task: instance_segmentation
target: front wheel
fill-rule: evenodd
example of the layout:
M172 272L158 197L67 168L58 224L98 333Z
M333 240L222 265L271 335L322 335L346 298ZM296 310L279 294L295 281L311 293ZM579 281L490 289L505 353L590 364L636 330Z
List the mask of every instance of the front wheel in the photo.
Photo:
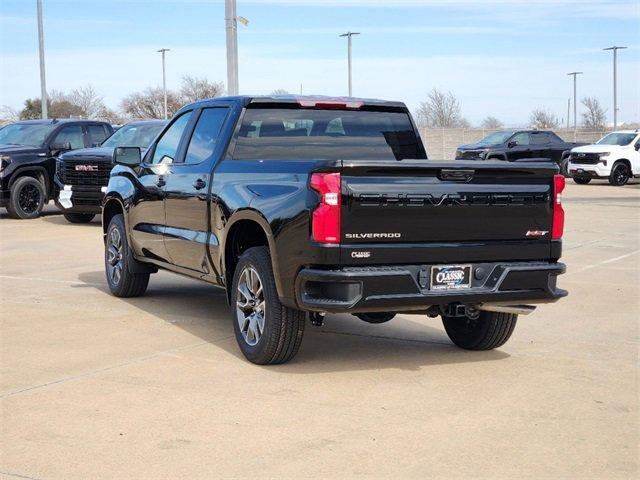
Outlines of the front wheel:
M614 165L609 178L609 183L614 186L624 186L629 180L631 176L631 172L628 165L622 162L618 162Z
M88 223L92 221L95 216L94 214L72 213L64 213L63 215L66 220L71 223L78 224Z
M37 218L40 214L44 206L46 194L43 185L36 178L25 176L15 181L10 190L10 198L7 207L8 214L13 218L20 219L30 219Z
M497 348L503 345L510 337L516 325L518 315L505 313L487 312L481 312L479 316L474 319L467 316L453 317L442 316L442 320L447 334L453 343L461 348L469 350L489 350Z
M105 268L108 285L112 294L118 297L136 297L144 294L148 285L150 273L133 273L135 260L128 245L123 216L119 214L114 216L109 224L105 241Z
M294 357L298 351L303 337L305 322L304 312L283 306L278 297L269 252L266 247L254 247L246 250L240 258L235 270L232 285L231 302L236 340L244 356L253 363L263 365L285 363Z
M590 178L578 177L573 177L573 181L577 184L581 185L585 185L591 182L592 179Z

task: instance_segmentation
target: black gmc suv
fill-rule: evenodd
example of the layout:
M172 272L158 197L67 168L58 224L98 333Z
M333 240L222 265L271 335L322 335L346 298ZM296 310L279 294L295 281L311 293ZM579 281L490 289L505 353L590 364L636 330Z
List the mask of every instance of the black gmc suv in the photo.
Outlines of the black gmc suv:
M552 131L532 130L504 130L491 133L477 143L462 145L457 148L455 158L461 160L487 160L491 159L498 160L515 161L536 158L547 158L558 164L562 173L567 176L568 159L572 148L583 145L585 143L574 143L566 142Z
M113 163L113 157L114 149L119 146L138 147L145 150L166 124L167 120L147 120L131 122L117 129L111 136L98 146L93 148L73 150L59 156L56 163L56 173L55 178L56 190L55 201L67 220L72 223L86 223L91 221L95 215L101 213L102 202Z
M104 122L85 120L60 120L54 119L21 121L6 126L0 130L0 207L5 207L12 218L26 219L38 217L46 203L54 196L55 157L65 151L87 147L101 142L113 132L111 125Z
M554 162L466 162L430 161L404 103L346 98L280 96L208 99L182 108L142 157L138 148L117 148L103 207L106 277L112 294L125 298L144 294L151 274L160 267L226 288L237 341L245 357L257 364L282 363L294 357L301 343L307 314L313 324L320 324L326 312L351 313L370 323L382 323L400 312L442 317L446 331L455 344L470 351L499 348L512 334L518 315L531 312L536 303L554 302L568 293L556 287L556 278L566 270L560 260L564 213L559 198L565 182Z

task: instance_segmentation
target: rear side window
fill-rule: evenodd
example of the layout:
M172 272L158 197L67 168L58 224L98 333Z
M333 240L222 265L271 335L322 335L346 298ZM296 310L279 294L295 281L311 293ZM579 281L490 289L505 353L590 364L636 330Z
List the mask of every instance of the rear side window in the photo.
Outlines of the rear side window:
M297 109L279 109L249 108L245 112L233 155L234 159L245 160L396 160L416 158L427 158L406 112Z
M102 143L109 135L106 129L103 125L91 125L87 126L90 137L90 145L97 145Z
M530 133L531 143L533 145L543 145L551 142L548 134L546 133L532 133L531 135Z
M227 114L228 108L207 108L202 111L192 135L185 157L185 163L193 164L202 162L208 158L213 154L218 138L221 129Z

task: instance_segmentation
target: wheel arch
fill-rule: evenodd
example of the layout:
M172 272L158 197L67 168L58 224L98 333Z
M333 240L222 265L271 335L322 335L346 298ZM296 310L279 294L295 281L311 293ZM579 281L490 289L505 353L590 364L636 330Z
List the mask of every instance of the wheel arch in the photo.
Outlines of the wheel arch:
M125 208L121 198L115 196L111 196L106 198L103 205L101 217L102 219L102 223L103 237L106 236L108 226L111 220L114 216L118 214L122 214L125 222L125 226L128 236L127 219L125 213Z
M237 262L241 254L249 248L257 246L266 246L269 250L276 287L279 296L282 297L282 289L278 271L277 255L274 238L269 223L261 213L252 209L244 209L233 215L227 224L221 245L221 252L222 274L225 280L228 301L230 301L230 287Z
M19 168L14 171L8 184L9 190L17 180L22 177L27 176L37 179L43 186L45 190L46 199L48 200L52 198L53 194L53 190L49 173L43 166L26 166Z

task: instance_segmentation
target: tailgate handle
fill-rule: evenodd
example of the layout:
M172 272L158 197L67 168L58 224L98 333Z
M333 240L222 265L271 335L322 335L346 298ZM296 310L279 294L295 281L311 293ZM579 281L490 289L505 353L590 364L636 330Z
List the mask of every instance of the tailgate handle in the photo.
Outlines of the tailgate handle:
M445 169L440 170L440 180L448 180L455 181L466 182L470 181L473 177L475 172L474 170L465 170Z

